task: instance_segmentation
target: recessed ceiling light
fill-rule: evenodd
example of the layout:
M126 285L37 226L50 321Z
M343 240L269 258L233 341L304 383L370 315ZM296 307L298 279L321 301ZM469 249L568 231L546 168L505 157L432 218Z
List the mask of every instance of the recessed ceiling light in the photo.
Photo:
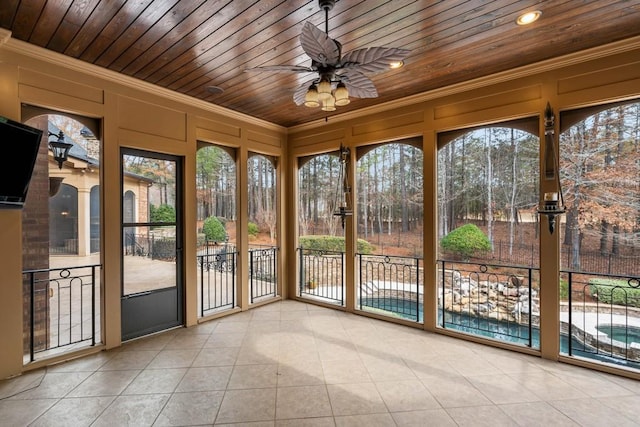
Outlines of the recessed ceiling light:
M224 91L223 89L217 86L212 86L209 86L206 88L209 93L215 95L223 93Z
M404 65L404 61L394 61L396 62L391 62L389 65L391 69L395 69L400 68Z
M534 11L532 11L526 12L517 17L516 23L519 25L527 25L532 23L538 20L541 16L542 12L538 10Z

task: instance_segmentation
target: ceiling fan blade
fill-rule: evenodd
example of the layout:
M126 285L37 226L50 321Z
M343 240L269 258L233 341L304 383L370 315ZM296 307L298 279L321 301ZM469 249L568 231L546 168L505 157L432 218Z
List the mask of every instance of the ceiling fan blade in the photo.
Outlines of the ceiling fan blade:
M246 69L244 70L248 72L255 71L261 71L282 72L292 72L296 73L315 72L316 70L310 67L297 66L291 65L273 65L271 66L263 66Z
M353 69L343 69L339 74L341 80L347 87L350 97L361 98L374 98L378 96L378 94L374 84L369 78L360 72Z
M311 80L307 82L302 84L294 93L293 98L294 102L299 106L304 104L307 91L311 85L314 81L315 80Z
M307 21L304 25L300 37L300 42L301 46L307 55L314 61L324 66L331 65L335 65L340 61L341 49L340 44L336 41L328 37L328 35Z
M352 68L357 67L358 71L373 73L381 71L388 70L390 63L403 60L411 52L407 49L380 47L370 47L351 51L344 55L341 62L343 68Z

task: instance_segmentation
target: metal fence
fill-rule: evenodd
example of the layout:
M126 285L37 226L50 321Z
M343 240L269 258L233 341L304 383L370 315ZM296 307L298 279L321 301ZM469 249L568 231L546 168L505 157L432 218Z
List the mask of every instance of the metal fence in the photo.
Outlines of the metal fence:
M561 297L563 301L560 312L562 339L562 351L570 356L593 358L605 362L640 369L640 276L619 276L603 274L568 271L561 271Z
M277 284L278 280L277 273L277 258L278 248L271 246L255 246L249 249L249 283L251 304L261 299L277 296Z
M236 306L236 261L238 254L233 247L222 246L216 251L211 250L206 254L197 256L200 281L200 315L203 316L222 309L229 309Z
M419 322L423 322L423 314L424 296L422 267L420 258L411 257L376 255L356 254L359 267L358 306L359 310L376 312Z
M73 267L49 269L27 270L23 272L25 309L28 327L24 332L25 342L25 362L30 362L87 346L95 346L100 340L100 289L98 272L101 265L86 265Z
M487 338L539 348L538 326L539 322L539 269L507 265L478 264L474 263L439 260L438 281L438 292L439 326Z
M300 276L299 278L298 291L300 296L310 298L316 299L334 304L344 305L344 266L345 256L344 252L307 249L301 247L298 248L299 272Z
M607 274L632 275L637 273L640 260L640 256L633 253L637 252L627 247L623 253L614 253L586 250L582 250L575 254L568 245L563 245L560 256L561 265L566 269L585 271L590 271ZM495 241L491 252L474 257L473 261L479 263L488 262L494 264L518 265L538 268L540 255L538 243L525 244Z

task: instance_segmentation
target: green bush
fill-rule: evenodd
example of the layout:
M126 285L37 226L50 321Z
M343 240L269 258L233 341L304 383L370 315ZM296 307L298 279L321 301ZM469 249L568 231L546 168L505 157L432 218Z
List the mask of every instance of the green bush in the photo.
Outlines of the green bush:
M589 280L589 291L592 296L597 297L598 301L608 304L612 304L631 307L640 307L640 289L632 287L629 284L626 280L620 280L601 278L593 278Z
M224 226L221 222L217 217L211 216L206 219L203 224L203 231L207 240L219 242L225 241L227 236L226 231Z
M568 300L569 295L569 291L568 282L566 279L560 278L560 299L564 301Z
M301 236L299 239L300 246L306 249L321 251L345 252L345 241L344 237L337 236L317 235L315 236ZM357 239L357 252L364 254L371 254L374 248L370 243L362 239Z
M485 234L475 224L466 224L455 229L441 239L440 245L444 251L460 256L463 260L467 260L472 256L479 252L487 251L491 250L491 243Z
M176 220L176 213L174 207L170 205L164 204L156 207L153 203L150 207L150 218L151 222L163 222L174 223Z
M248 225L248 235L252 237L257 237L257 236L259 232L259 228L257 224L253 222L249 222Z

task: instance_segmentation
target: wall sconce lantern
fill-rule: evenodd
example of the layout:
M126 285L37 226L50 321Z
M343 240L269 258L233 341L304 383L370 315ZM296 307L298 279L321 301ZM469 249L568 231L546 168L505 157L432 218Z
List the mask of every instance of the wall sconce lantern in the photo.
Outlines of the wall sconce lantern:
M69 151L73 145L73 144L65 142L64 132L60 131L57 135L49 131L49 136L57 137L57 140L49 140L49 146L52 151L54 159L58 162L59 169L62 169L63 162L67 160Z
M353 211L350 207L351 188L349 182L349 174L348 174L350 159L350 149L341 145L340 150L340 170L336 189L335 202L335 207L333 215L341 218L342 227L344 230L346 217L353 215Z
M550 234L553 234L555 229L557 216L566 213L559 174L559 169L558 160L555 150L555 132L554 127L555 117L552 108L548 102L545 111L545 169L546 167L545 176L548 178L555 179L559 192L548 192L544 193L543 202L538 206L537 213L547 216Z

